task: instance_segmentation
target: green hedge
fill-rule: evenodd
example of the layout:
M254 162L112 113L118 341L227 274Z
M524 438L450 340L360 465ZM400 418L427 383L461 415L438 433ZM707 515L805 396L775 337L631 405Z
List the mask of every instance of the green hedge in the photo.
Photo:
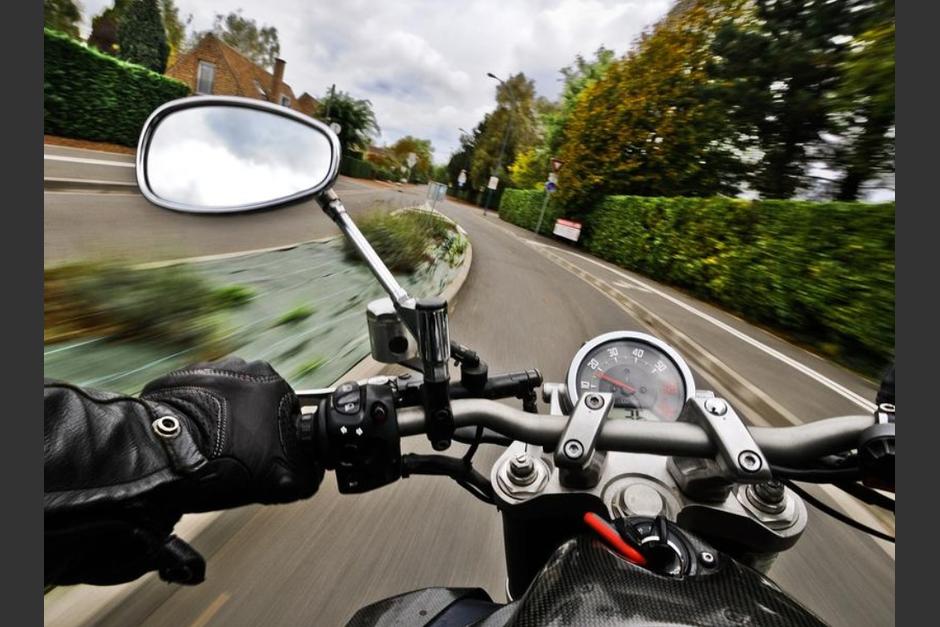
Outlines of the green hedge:
M348 155L344 155L341 160L340 169L340 173L346 176L371 179L375 178L375 170L371 163L363 160L352 157Z
M546 192L535 190L506 189L502 195L499 207L499 212L502 219L532 231L536 228ZM541 234L550 233L557 218L562 217L563 213L551 199L547 205L541 229Z
M877 204L793 201L753 201L725 198L664 198L613 196L606 198L585 217L582 247L597 257L679 287L755 321L787 331L829 355L864 371L875 373L894 355L895 305L894 203ZM501 217L532 230L543 196L540 192L511 190L506 193L501 210Z
M88 47L59 32L44 29L44 133L72 138L115 143L133 147L137 145L140 130L151 112L165 102L189 95L189 89L184 83L164 76L137 65L125 62Z

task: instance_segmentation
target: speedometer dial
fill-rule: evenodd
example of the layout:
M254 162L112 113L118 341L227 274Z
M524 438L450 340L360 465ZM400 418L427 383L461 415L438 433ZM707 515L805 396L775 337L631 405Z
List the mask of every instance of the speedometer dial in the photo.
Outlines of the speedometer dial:
M688 367L679 355L666 344L649 335L626 331L606 334L589 341L576 356L569 371L567 384L570 399L574 407L579 396L590 391L613 394L614 405L609 417L673 421L677 419L686 400L695 396L694 383Z

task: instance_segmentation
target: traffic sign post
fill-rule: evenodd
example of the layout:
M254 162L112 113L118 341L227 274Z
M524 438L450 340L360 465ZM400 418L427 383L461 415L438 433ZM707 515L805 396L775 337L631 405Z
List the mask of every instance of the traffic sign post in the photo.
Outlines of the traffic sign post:
M551 158L551 171L548 176L548 180L545 184L545 195L536 228L535 233L539 235L541 224L542 224L549 199L551 193L557 191L557 174L564 162L555 158Z

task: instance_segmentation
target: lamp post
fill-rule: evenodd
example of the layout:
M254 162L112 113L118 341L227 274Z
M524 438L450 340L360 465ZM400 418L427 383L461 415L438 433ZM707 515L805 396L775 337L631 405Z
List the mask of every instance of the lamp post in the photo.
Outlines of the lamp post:
M495 177L502 167L502 162L506 146L512 123L512 111L516 105L516 101L515 96L510 85L489 71L487 77L493 78L506 87L510 96L511 109L503 136L496 166L491 175ZM490 190L488 186L488 193L483 207L485 216L487 213L489 202L495 190Z

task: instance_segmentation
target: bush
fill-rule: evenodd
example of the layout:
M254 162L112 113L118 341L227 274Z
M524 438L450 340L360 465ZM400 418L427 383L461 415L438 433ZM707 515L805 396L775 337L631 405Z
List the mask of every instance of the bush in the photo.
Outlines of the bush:
M598 257L686 290L757 322L786 331L847 364L872 374L894 355L895 326L894 322L895 298L894 203L877 204L793 201L752 201L728 198L680 198L607 196L585 216L581 246ZM544 195L539 192L507 190L500 211L501 218L533 230ZM560 212L550 204L544 221L550 225Z
M184 83L158 74L140 66L125 62L87 47L63 34L44 28L44 133L83 140L108 142L135 147L144 123L153 110L168 101L187 96L190 90Z
M46 269L44 273L44 290L45 342L49 343L87 337L142 340L181 348L201 347L210 353L223 353L226 347L221 342L224 321L221 316L224 310L240 306L245 301L232 295L246 293L240 286L215 287L187 266L164 266L141 269L115 263L75 263Z
M408 211L397 213L377 211L356 222L360 229L387 266L393 271L414 272L423 262L432 260L433 247L443 243L450 236L453 230L449 223L431 214ZM358 254L348 240L343 240L347 259L359 259Z
M341 160L340 169L340 173L347 176L358 178L365 178L370 179L375 178L375 172L371 163L352 157L348 155L344 155Z
M503 193L498 210L502 219L527 229L534 231L538 222L546 191L533 190L508 189ZM557 218L562 216L562 212L553 201L549 200L541 226L541 233L550 233Z

